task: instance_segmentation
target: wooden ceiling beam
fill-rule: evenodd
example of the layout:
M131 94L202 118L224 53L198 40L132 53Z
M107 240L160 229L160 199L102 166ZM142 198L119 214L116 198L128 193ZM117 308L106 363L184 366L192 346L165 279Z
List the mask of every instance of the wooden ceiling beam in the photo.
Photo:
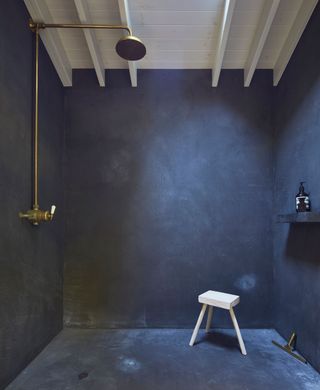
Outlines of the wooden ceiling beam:
M249 87L253 76L255 71L268 35L273 21L280 3L280 0L265 0L265 2L254 36L250 49L244 70L244 86Z
M225 2L220 29L218 41L214 63L212 71L212 87L217 87L222 66L223 59L228 39L231 24L232 16L234 11L236 0L225 0Z
M99 47L99 46L95 31L91 29L83 29L83 31L92 60L95 69L99 84L101 87L105 87L105 71L103 62ZM83 23L91 24L92 22L90 14L88 7L87 0L74 0L75 7L76 7L80 22Z
M295 19L293 23L283 46L280 51L280 53L274 67L273 72L273 82L274 86L277 86L295 49L304 30L319 0L303 0L299 10Z
M131 23L129 11L128 2L127 0L118 0L119 10L120 12L121 22L123 25L127 25L130 28L132 28ZM131 82L132 87L137 87L137 65L135 61L128 61L129 70Z
M58 31L54 29L45 29L40 32L41 39L53 63L63 85L63 86L67 87L72 86L72 69L67 56L60 37ZM37 22L45 22L49 23L53 21L49 10L44 0L24 0L26 6L32 19Z

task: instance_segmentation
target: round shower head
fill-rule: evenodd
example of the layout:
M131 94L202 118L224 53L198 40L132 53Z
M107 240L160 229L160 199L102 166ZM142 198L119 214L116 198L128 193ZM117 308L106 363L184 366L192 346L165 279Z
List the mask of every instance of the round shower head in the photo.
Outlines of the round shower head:
M146 48L145 46L140 39L132 35L129 35L124 37L119 40L116 46L116 51L120 57L124 58L125 60L132 61L140 60L141 59L145 56L146 52Z

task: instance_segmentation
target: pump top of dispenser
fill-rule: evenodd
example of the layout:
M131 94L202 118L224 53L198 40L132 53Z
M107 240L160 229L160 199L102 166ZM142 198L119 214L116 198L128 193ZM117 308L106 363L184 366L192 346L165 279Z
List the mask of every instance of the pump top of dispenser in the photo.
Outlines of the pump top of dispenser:
M300 183L299 190L299 194L298 192L297 196L306 196L309 195L305 192L304 185L302 185L306 182L301 181Z

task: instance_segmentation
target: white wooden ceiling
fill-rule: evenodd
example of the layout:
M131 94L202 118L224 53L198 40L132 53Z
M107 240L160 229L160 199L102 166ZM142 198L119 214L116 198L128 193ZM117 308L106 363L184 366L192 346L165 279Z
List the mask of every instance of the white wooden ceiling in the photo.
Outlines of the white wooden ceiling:
M131 26L134 34L144 41L148 53L142 60L135 62L128 62L120 58L115 51L115 45L124 32L113 30L76 30L62 29L42 31L41 37L62 81L63 85L72 86L72 69L82 69L95 68L99 85L105 86L104 70L116 68L129 68L132 86L137 86L137 68L144 69L212 69L212 86L217 86L221 69L244 69L244 85L249 86L256 69L274 69L274 85L277 85L312 13L319 0L24 0L32 19L48 23L73 23L126 24Z

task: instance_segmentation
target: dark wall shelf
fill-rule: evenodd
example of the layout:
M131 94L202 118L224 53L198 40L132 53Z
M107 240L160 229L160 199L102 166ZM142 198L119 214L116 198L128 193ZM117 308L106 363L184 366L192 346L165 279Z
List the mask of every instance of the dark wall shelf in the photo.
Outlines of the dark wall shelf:
M277 218L277 222L280 223L320 223L320 213L318 212L299 212L301 213L282 214L278 215Z

